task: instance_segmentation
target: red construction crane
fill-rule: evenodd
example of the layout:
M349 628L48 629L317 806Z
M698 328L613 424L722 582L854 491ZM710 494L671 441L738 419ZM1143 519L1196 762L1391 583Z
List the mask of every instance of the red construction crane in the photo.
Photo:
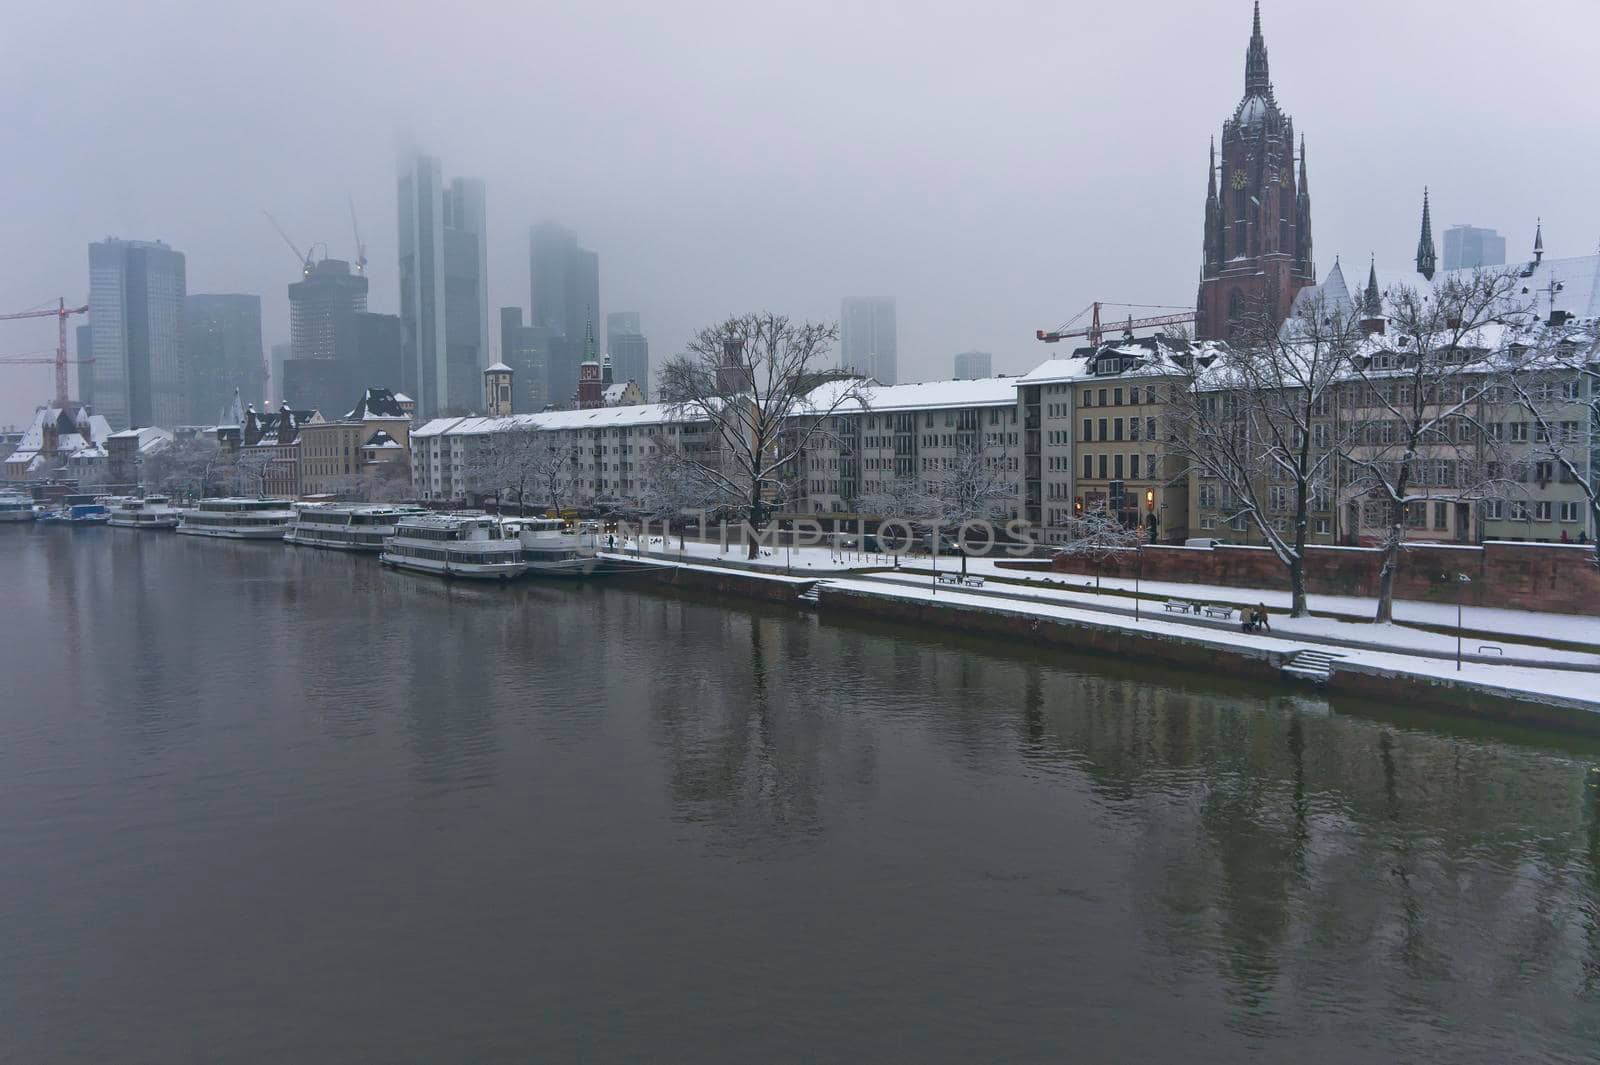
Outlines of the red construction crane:
M1102 325L1101 308L1113 307L1181 312L1135 319L1130 315L1121 327L1130 333L1135 329L1188 323L1196 320L1195 310L1157 305L1140 305L1104 303L1098 301L1053 331L1036 330L1036 338L1047 343L1056 343L1063 339L1075 337L1086 337L1092 346L1097 346L1102 342L1105 329ZM1091 322L1086 326L1073 327L1087 314L1092 315Z
M0 314L0 320L34 318L54 316L58 319L58 344L53 358L41 358L33 356L0 357L0 364L54 363L55 397L58 406L64 406L69 400L67 377L66 322L70 315L88 313L88 305L72 308L66 307L64 299L58 299L58 307L5 314ZM93 359L73 360L80 366L92 363Z

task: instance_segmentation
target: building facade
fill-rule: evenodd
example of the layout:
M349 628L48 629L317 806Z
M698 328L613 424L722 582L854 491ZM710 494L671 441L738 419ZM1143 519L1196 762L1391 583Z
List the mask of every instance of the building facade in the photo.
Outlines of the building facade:
M457 178L445 183L438 159L418 152L402 156L398 181L399 251L403 377L397 386L413 397L425 417L453 408L470 409L478 400L481 369L488 364L489 340L485 191L482 180Z
M185 349L187 381L183 417L186 424L216 424L236 393L252 404L266 402L268 373L262 350L260 297L252 295L234 294L195 294L185 297L186 327Z
M308 267L301 280L288 285L291 325L291 359L334 359L339 355L338 332L341 322L352 314L366 311L369 285L367 277L352 272L349 262L325 258Z
M975 350L954 355L954 376L956 380L974 380L992 376L992 354Z
M850 297L843 300L841 306L839 368L858 373L883 385L897 384L897 329L895 300L889 299Z
M559 335L549 327L524 325L521 307L501 307L500 312L501 344L501 361L513 369L515 385L512 400L512 413L530 413L542 410L553 402L547 392L548 378L547 370L552 341Z
M650 393L650 365L648 339L637 330L638 315L629 312L634 331L613 331L613 320L618 315L608 315L607 342L615 380L619 382L633 382L647 400Z
M553 331L547 344L545 393L551 404L571 407L578 385L579 366L585 359L584 337L591 334L600 311L598 254L580 245L576 233L558 224L545 221L530 228L529 238L531 301L531 325Z
M1258 4L1246 56L1244 94L1223 126L1220 167L1212 144L1205 209L1202 274L1196 306L1196 336L1201 339L1225 339L1236 335L1247 319L1263 315L1280 322L1286 318L1299 289L1315 283L1316 273L1312 254L1311 208L1303 137L1296 170L1295 133L1292 119L1280 110L1272 87Z
M1492 229L1481 228L1463 224L1448 227L1443 234L1443 267L1444 271L1503 265L1506 260L1506 245L1505 238Z
M158 425L170 428L184 420L186 387L185 332L186 263L183 254L160 242L109 239L89 245L90 288L89 311L93 353L93 392L98 413L103 414L114 429Z

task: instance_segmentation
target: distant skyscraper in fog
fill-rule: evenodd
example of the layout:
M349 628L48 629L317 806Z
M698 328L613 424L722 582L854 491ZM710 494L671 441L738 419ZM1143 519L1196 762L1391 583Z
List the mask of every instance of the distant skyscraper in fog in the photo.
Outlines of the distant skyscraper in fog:
M181 422L184 414L186 265L184 256L161 242L131 241L110 238L89 245L90 286L89 315L94 356L92 392L96 409L116 429L151 426L173 427Z
M285 364L291 356L292 347L287 341L271 345L269 360L269 396L274 403L281 403L283 399L283 381Z
M92 359L93 355L92 327L86 323L76 327L76 356L78 363L76 370L78 386L77 395L80 402L98 412L94 405L94 380Z
M244 404L261 404L266 398L267 369L263 358L261 328L261 297L241 294L193 294L186 296L186 380L184 420L193 425L217 424L220 413L231 404L236 389Z
M992 354L975 350L954 355L954 377L959 380L973 380L992 376Z
M646 400L651 392L648 341L642 333L639 313L623 311L606 314L607 351L611 358L614 383L635 382Z
M1503 265L1505 261L1506 240L1494 230L1464 225L1454 225L1445 230L1443 240L1443 269L1447 271L1458 269Z
M884 385L895 384L897 379L896 313L894 299L846 298L842 301L840 324L840 367L860 372Z
M457 178L445 184L438 159L418 152L402 156L398 180L399 255L402 343L404 380L397 386L414 398L419 416L433 416L445 409L477 409L482 397L482 371L489 363L485 189L480 179Z
M584 345L588 330L598 333L599 299L598 254L579 245L575 232L553 222L544 222L530 228L531 326L553 330L547 354L547 395L552 405L572 406L577 389L579 366L585 358Z

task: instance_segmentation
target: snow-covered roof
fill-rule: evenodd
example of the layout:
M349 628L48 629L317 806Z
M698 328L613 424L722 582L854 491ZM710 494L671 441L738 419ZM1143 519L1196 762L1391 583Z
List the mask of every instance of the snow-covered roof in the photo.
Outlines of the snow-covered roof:
M1152 337L1119 340L1105 343L1096 349L1080 348L1068 356L1049 359L1021 377L1009 380L1016 384L1027 385L1120 378L1159 377L1185 372L1179 360L1195 356L1203 360L1226 350L1226 345L1215 341L1190 342L1157 335ZM1096 374L1095 369L1098 362L1107 358L1132 361L1130 366L1113 374Z
M394 397L398 402L405 403L409 403L414 402L411 397L401 392L395 392Z
M513 369L502 361L497 361L484 369L483 373L514 373Z
M1546 258L1539 262L1523 261L1482 269L1501 272L1513 279L1512 304L1505 310L1528 309L1547 319L1552 309L1580 318L1600 317L1600 254L1557 259ZM1423 292L1437 288L1450 279L1466 279L1476 272L1476 267L1436 273L1431 282L1412 267L1396 270L1379 265L1374 270L1380 292L1386 296L1394 289L1405 288Z
M158 427L149 426L124 430L110 434L107 440L130 440L137 442L133 445L139 454L146 455L158 453L170 445L175 437L173 433Z
M400 448L402 445L386 432L379 428L362 446L366 448Z

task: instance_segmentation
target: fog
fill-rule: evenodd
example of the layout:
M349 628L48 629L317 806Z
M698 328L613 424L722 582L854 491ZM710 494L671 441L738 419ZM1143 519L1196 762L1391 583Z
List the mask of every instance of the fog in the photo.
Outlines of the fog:
M570 226L601 256L601 310L639 310L655 361L677 350L695 328L730 313L763 308L833 320L846 294L897 298L901 380L949 377L954 352L992 350L997 372L1021 372L1052 353L1032 336L1096 300L1192 306L1200 262L1207 143L1241 96L1250 3L1016 4L708 4L58 3L8 6L0 72L4 92L0 312L87 298L87 243L109 236L164 240L187 255L188 291L260 293L265 345L288 339L287 284L299 277L295 259L261 215L269 209L301 245L325 241L334 257L354 258L348 203L353 196L368 249L372 310L397 311L395 149L405 135L441 158L448 175L482 176L488 185L490 307L528 304L527 226L548 217ZM1527 255L1538 215L1550 258L1594 252L1600 233L1593 56L1600 10L1591 0L1552 0L1521 6L1465 0L1266 1L1262 14L1277 98L1307 139L1318 274L1334 262L1408 264L1415 250L1421 187L1431 186L1435 234L1460 221L1500 229L1513 259ZM20 422L49 394L49 367L0 367L0 424ZM54 324L0 322L0 354L53 347Z

